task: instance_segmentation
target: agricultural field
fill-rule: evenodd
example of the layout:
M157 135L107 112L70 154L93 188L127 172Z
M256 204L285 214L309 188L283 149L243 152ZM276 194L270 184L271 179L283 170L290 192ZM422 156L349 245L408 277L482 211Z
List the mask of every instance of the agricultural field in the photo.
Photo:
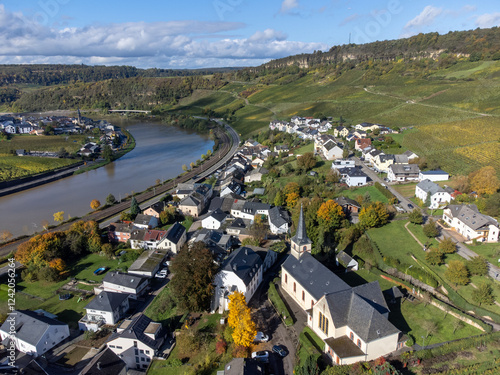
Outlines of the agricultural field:
M79 162L79 160L73 159L46 158L42 157L33 157L27 156L23 157L11 156L0 156L0 182L24 177L68 166Z
M68 153L73 153L78 151L87 138L87 135L60 135L44 136L22 135L15 135L9 140L0 140L0 154L8 154L16 150L21 149L35 151L49 151L56 152L63 148L65 148Z

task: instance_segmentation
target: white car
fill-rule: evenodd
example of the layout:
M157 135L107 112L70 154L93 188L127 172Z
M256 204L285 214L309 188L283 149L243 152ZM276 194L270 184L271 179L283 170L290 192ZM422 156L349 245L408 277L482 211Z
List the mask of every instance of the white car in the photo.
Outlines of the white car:
M254 342L268 342L269 340L269 336L264 334L263 332L257 332L256 336L255 337Z
M269 360L269 352L267 351L260 351L256 352L253 352L250 357L258 360L262 362L268 362Z
M155 277L158 278L166 278L167 276L167 270L165 269L163 269L161 270L155 274Z

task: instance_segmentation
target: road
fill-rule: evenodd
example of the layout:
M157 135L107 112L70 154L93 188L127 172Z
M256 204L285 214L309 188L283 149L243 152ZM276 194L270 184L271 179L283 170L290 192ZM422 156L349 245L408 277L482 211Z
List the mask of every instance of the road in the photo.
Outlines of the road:
M186 182L192 179L200 180L218 169L233 157L239 145L239 137L235 130L221 120L214 120L220 125L225 127L227 133L217 128L215 131L220 140L220 144L219 148L210 159L204 162L203 165L190 171L148 191L142 193L135 196L136 200L140 204L147 202L151 204L159 200L164 193L173 189L180 183ZM130 201L124 201L104 209L90 214L82 218L84 220L94 220L100 222L104 221L109 218L116 220L120 213L130 208ZM3 257L16 250L21 243L28 241L32 237L27 237L0 247L0 257ZM71 223L65 223L49 231L65 231L73 224ZM105 222L110 222L110 219Z

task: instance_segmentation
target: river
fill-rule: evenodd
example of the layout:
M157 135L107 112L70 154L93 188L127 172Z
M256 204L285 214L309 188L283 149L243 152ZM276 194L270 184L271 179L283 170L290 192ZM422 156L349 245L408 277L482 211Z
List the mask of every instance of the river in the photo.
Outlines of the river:
M100 168L0 198L0 232L7 230L15 236L42 231L42 222L47 221L53 225L53 213L64 210L64 218L82 216L91 211L90 202L95 198L103 204L109 193L113 194L117 200L135 192L139 192L155 184L156 179L165 181L182 173L182 164L188 165L201 158L201 155L212 149L214 143L207 137L179 128L141 120L123 120L119 123L114 120L113 124L126 128L136 140L136 148L114 162Z

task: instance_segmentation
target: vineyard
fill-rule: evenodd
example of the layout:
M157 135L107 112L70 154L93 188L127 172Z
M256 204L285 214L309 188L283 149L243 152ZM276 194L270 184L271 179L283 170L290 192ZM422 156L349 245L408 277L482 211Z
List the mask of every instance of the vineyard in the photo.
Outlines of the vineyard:
M65 148L67 152L72 153L78 151L82 143L84 143L87 136L83 135L72 135L68 136L64 135L42 136L23 135L15 135L9 140L4 140L0 141L0 154L8 154L16 150L20 149L36 151L49 151L56 152L63 148ZM1 158L0 162L3 161Z
M6 181L44 172L67 166L78 162L78 160L72 159L47 158L39 157L32 157L2 156L0 155L0 181Z

